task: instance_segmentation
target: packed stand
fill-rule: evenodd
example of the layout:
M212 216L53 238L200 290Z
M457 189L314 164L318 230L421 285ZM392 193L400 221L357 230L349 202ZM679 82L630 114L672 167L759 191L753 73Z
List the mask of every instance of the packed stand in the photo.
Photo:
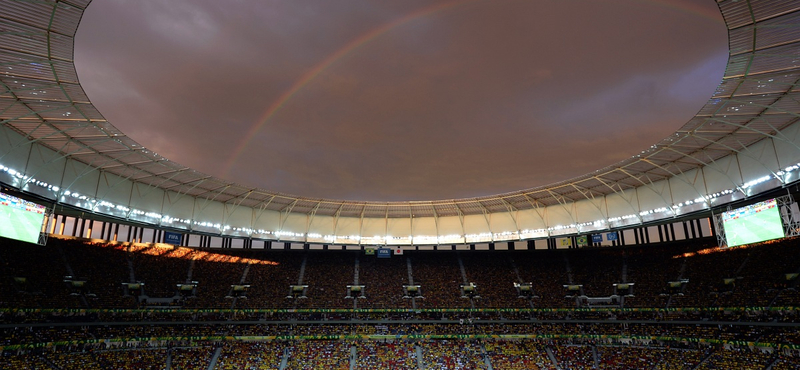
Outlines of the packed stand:
M663 354L663 350L658 348L637 347L629 346L595 346L598 356L599 369L622 370L650 369L660 362Z
M380 259L369 256L361 256L359 259L359 271L360 275L359 282L365 286L365 292L366 298L357 302L359 308L411 308L412 304L411 299L403 299L403 285L409 285L408 277L407 258L400 256L396 256L386 259ZM425 289L423 287L423 297L425 293Z
M356 358L356 369L373 370L382 370L411 369L417 367L417 358L415 348L413 344L402 341L392 342L370 342L364 341L356 344L357 351Z
M490 341L485 344L485 348L494 369L513 370L525 370L529 369L538 370L555 370L556 368L548 357L545 349L545 345L537 341L525 340L518 340L514 341Z
M460 286L465 283L460 270L456 253L429 253L424 255L411 254L407 257L412 259L413 276L415 284L420 285L425 298L417 301L417 308L471 308L470 300L461 297Z
M468 281L475 283L480 299L475 299L475 306L483 308L530 308L530 302L520 297L513 283L527 283L520 280L518 273L519 269L509 255L501 253L493 257L490 250L470 253L459 253L458 256L463 262Z
M576 303L565 298L566 292L562 285L569 284L569 280L566 267L567 251L558 251L547 250L534 253L515 253L510 256L519 270L521 281L531 283L535 294L538 298L533 299L534 307L539 308L545 307L552 308L574 308Z
M279 368L286 348L286 344L273 342L257 342L253 343L227 343L223 346L216 364L215 370L237 370L241 369L254 370L270 370Z
M349 343L337 341L298 341L290 349L290 355L286 370L310 370L315 369L338 370L350 370L350 350L351 346Z
M487 369L488 367L485 360L485 356L482 352L479 341L460 341L442 340L440 341L429 341L421 342L423 357L423 363L425 368L446 369L450 370L473 369Z
M171 349L171 363L172 369L180 370L197 369L207 369L210 364L214 349L213 347L209 346L205 347L195 347L189 348L183 347L179 347Z
M710 357L700 364L697 370L724 369L761 370L766 368L770 363L774 361L774 354L746 348L737 348L728 350L719 350L712 353Z
M594 368L595 361L592 347L580 345L567 345L565 346L557 346L553 347L554 351L554 355L558 362L560 367L566 369L577 369Z
M661 353L661 357L658 363L653 368L653 370L691 370L696 368L707 356L706 352L704 351L690 349L672 348L665 348Z
M354 285L355 267L355 262L358 252L342 252L326 253L308 253L303 284L308 285L307 299L297 299L295 303L297 308L354 308L352 299L345 299L347 292L346 285Z

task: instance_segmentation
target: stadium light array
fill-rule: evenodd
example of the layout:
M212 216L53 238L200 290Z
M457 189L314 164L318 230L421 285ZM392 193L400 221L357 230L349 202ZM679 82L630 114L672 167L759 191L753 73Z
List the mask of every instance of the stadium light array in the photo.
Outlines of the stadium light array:
M472 242L488 242L498 240L513 240L549 236L555 231L574 230L579 233L590 227L595 229L608 228L610 224L636 219L655 214L671 213L676 214L679 209L699 204L707 208L719 198L739 192L747 195L747 190L755 186L774 179L784 184L788 175L800 170L800 163L796 163L774 173L745 182L739 186L677 203L672 205L641 211L637 214L630 214L587 222L552 226L547 228L478 233L462 235L456 234L441 236L422 235L408 236L375 235L371 238L358 235L342 235L311 233L306 234L285 230L272 231L261 229L256 230L245 227L235 227L212 222L183 219L150 211L135 209L108 201L95 199L74 191L70 191L26 175L22 172L10 167L0 164L0 172L4 172L26 185L34 185L54 192L62 198L70 198L85 202L86 207L79 202L76 206L89 209L96 212L114 215L110 211L123 212L126 218L136 216L152 219L155 224L181 224L216 229L222 232L230 230L249 235L272 235L279 239L283 237L321 239L327 242L358 243L369 241L379 244L408 240L416 244L430 244ZM101 208L106 208L105 213Z

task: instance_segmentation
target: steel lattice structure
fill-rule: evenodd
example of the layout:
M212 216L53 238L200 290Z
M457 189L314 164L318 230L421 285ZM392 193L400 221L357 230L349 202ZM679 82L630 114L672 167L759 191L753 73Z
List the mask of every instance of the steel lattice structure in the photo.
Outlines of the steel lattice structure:
M674 217L743 198L793 182L798 178L797 165L800 160L800 93L797 88L800 77L800 2L789 0L717 0L729 33L729 58L723 81L699 112L673 134L631 158L587 174L552 184L503 194L464 199L404 202L366 202L312 198L247 187L188 168L148 150L109 123L90 101L79 83L73 60L74 35L90 0L0 0L0 181L57 202L116 217L173 228L226 235L302 241L367 244L431 244L522 239L607 229Z

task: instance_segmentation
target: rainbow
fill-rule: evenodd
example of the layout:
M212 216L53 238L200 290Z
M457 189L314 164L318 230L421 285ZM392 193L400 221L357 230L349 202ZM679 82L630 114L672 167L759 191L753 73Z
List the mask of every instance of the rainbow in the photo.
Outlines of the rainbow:
M695 16L709 20L715 23L724 24L724 23L719 10L712 10L704 6L699 5L696 1L688 0L647 0L647 2L675 11Z
M248 131L225 165L224 172L226 177L235 162L241 155L255 135L290 98L321 73L337 61L355 50L395 28L419 18L431 15L461 5L480 0L456 0L428 7L409 14L371 30L353 40L320 62L307 72L299 79L272 104L268 108Z
M454 0L424 8L409 14L364 33L335 52L329 55L304 74L286 91L276 100L271 104L244 136L226 163L223 169L223 177L228 177L231 169L234 164L248 146L257 133L284 105L289 100L300 90L324 71L343 57L395 28L422 17L429 16L442 11L480 0ZM716 22L722 22L719 12L712 11L689 0L647 0L647 2L676 11L685 13Z

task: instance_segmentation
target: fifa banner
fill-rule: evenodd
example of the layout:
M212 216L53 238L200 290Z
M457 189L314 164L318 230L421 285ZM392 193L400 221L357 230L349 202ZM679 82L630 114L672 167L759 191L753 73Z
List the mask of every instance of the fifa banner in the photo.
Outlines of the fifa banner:
M102 338L74 341L41 342L37 343L0 346L0 351L4 351L90 344L105 344L107 348L112 347L116 344L128 346L133 345L137 347L141 344L150 344L162 342L229 342L240 341L245 342L319 340L417 340L422 339L445 340L460 340L483 339L508 340L529 339L564 339L568 340L581 339L618 341L637 340L652 340L668 342L701 343L768 348L789 349L800 349L800 345L780 343L758 342L709 338L695 338L658 336L583 334L432 334L391 335L379 334L351 334L347 335L288 335L266 336L181 336L159 337L130 337Z
M377 258L391 258L392 254L392 250L387 248L379 248L377 251Z
M77 316L89 314L111 314L116 315L125 314L136 315L157 313L158 314L218 314L222 313L238 315L243 314L266 313L274 314L339 313L480 313L501 313L508 312L531 313L542 313L565 312L573 313L590 312L661 312L665 313L698 312L731 312L735 313L756 312L799 311L800 307L790 306L774 307L704 307L636 308L599 307L585 308L478 308L474 309L464 308L427 309L391 308L359 309L201 309L167 308L115 309L51 309L29 308L0 308L0 313L7 315L14 315L29 316L33 314L69 316Z
M164 233L164 243L179 246L181 243L184 234L166 231Z
M576 246L579 247L584 247L588 246L588 239L586 235L581 235L576 237Z
M606 240L610 241L614 241L618 240L618 233L616 232L606 233Z
M592 243L602 243L603 241L603 235L601 234L593 234L592 237Z

